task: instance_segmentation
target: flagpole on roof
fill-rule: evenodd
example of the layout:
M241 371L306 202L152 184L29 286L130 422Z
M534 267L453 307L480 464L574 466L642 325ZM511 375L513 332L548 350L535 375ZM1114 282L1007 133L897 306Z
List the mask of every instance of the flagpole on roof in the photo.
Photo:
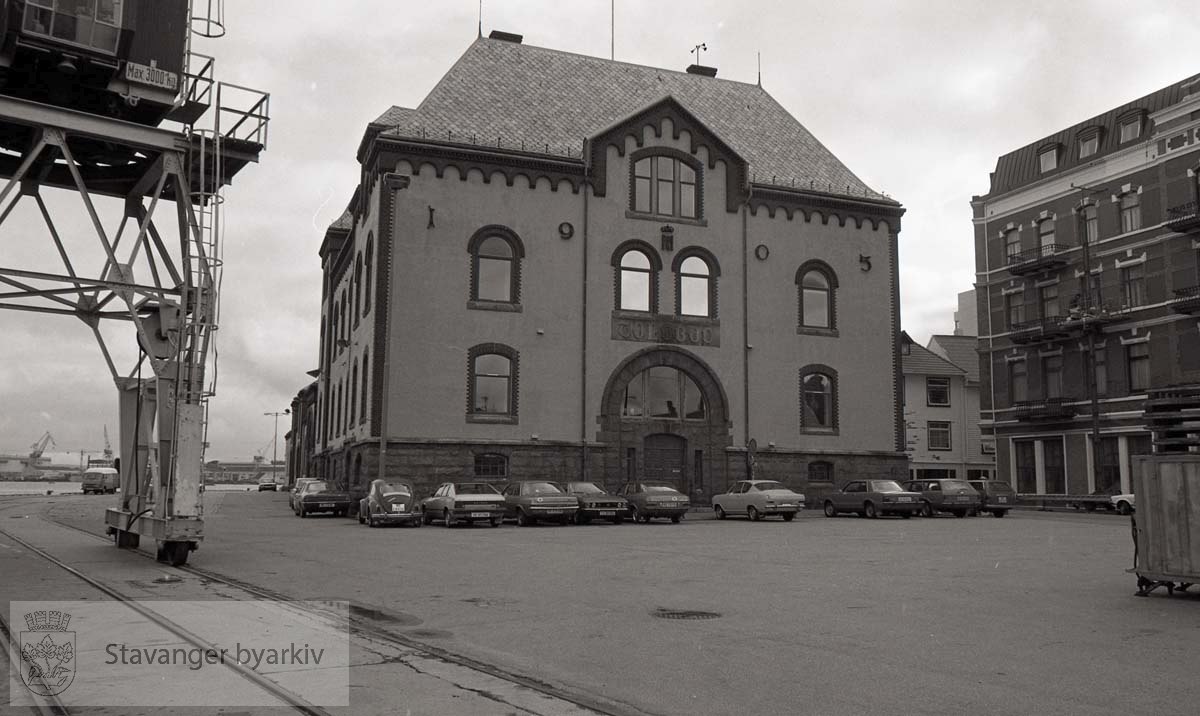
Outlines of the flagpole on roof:
M482 38L482 8L483 0L479 0L478 23L478 38Z

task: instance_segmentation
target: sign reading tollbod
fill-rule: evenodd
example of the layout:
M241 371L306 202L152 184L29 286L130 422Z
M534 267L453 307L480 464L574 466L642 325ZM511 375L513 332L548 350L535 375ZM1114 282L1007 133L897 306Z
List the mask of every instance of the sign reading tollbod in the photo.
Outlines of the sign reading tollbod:
M64 692L71 684L75 675L76 633L67 629L72 616L67 612L39 610L24 615L28 630L20 631L21 657L19 668L23 683L33 692L41 696L55 696Z

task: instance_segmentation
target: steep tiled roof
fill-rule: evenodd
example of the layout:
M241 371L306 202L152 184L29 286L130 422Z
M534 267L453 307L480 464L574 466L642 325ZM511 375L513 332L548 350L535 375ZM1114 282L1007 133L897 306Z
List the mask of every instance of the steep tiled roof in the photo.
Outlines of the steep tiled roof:
M620 62L481 37L472 44L423 101L410 113L394 106L376 121L395 125L385 135L469 143L579 157L584 140L666 97L673 97L749 163L751 181L797 187L856 197L887 200L860 180L760 86Z
M902 370L905 375L963 375L966 371L931 351L915 343L910 343L909 348L909 353L902 356Z
M353 228L353 217L351 211L347 208L340 217L331 224L329 228L331 230L348 230Z
M978 338L973 336L947 335L933 335L930 340L927 348L966 371L968 382L979 382Z

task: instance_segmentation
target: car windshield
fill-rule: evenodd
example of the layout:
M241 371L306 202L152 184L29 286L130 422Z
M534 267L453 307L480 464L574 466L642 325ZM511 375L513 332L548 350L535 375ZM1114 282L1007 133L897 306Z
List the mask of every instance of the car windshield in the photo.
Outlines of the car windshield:
M666 485L647 483L643 484L643 489L645 492L660 493L674 493L678 491L674 488Z
M488 495L499 494L497 490L489 484L485 483L464 483L456 486L455 490L456 494L481 494Z
M332 491L331 486L325 482L311 482L302 487L303 492L310 493L308 494Z
M943 490L960 490L964 488L968 488L973 489L970 484L963 480L948 479L950 480L944 480L942 484Z
M407 484L399 483L401 484L385 483L380 486L380 491L385 496L400 495L405 496L409 496L413 493L411 489Z
M566 491L571 493L588 494L604 494L603 490L591 482L571 482L566 485L567 489Z
M525 484L522 490L523 494L530 494L534 495L543 494L561 494L563 491L553 484L548 482L531 482Z
M871 491L886 493L890 493L902 492L906 491L894 480L873 480L869 482Z
M788 489L781 483L774 481L766 481L753 484L751 488L762 491L769 490L784 490Z

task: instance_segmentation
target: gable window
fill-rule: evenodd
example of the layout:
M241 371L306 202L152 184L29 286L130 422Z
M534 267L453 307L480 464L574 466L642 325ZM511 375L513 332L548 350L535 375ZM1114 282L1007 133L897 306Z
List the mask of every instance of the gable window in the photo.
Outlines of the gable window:
M1009 363L1010 402L1014 403L1023 402L1028 401L1027 368L1024 360L1017 360Z
M493 479L502 480L508 478L508 458L504 455L493 453L485 453L474 456L474 477L481 479Z
M1148 389L1150 381L1149 348L1148 341L1126 345L1126 351L1129 389L1129 393L1142 392Z
M1057 161L1058 151L1057 147L1051 147L1041 150L1038 155L1039 167L1041 173L1048 172L1057 168Z
M1121 269L1121 279L1124 303L1124 307L1131 308L1141 306L1146 302L1145 289L1145 279L1144 264L1134 264Z
M1047 356L1042 359L1043 385L1043 395L1047 400L1063 398L1062 387L1062 372L1063 364L1061 355Z
M1138 138L1141 134L1141 127L1142 121L1140 116L1120 122L1120 135L1119 142L1124 143Z
M627 385L622 405L622 418L636 418L700 420L707 418L707 406L704 396L697 383L688 375L679 369L668 366L653 366L635 375Z
M799 289L799 321L801 329L836 329L835 292L837 285L836 274L823 262L811 261L802 265L797 273L797 282Z
M632 193L632 210L639 213L691 219L698 219L698 172L694 166L678 157L656 154L636 159L633 164Z
M801 432L830 433L837 431L836 406L836 372L824 366L814 366L800 369Z
M653 250L641 242L629 242L618 249L614 257L615 275L616 305L619 310L657 312L657 276L662 267L657 255Z
M468 250L471 256L471 308L498 308L510 310L519 303L520 264L524 254L522 242L511 230L501 226L487 226L476 232L468 243Z
M1132 191L1121 194L1120 201L1120 216L1122 233L1125 233L1137 230L1141 228L1141 222L1140 199L1137 191Z
M927 444L929 450L951 450L951 423L947 421L927 421Z
M1080 138L1078 148L1080 158L1085 158L1095 154L1098 150L1099 135L1095 134L1092 135L1081 139Z
M487 344L473 347L469 352L468 410L468 421L491 422L516 422L517 412L517 352L510 347L499 344Z
M927 405L932 406L951 406L950 393L950 379L945 377L926 377L927 399Z
M675 261L677 314L683 316L697 316L715 318L717 314L716 307L716 278L718 274L715 259L701 254L699 249L691 249L680 254Z

